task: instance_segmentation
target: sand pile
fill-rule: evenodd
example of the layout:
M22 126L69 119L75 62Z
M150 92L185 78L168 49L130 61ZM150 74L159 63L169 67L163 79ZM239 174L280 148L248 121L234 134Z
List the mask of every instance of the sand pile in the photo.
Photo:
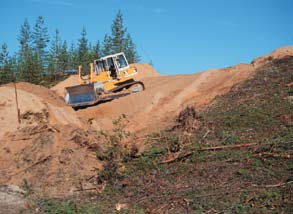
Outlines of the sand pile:
M11 84L0 87L0 123L1 127L0 134L0 184L11 184L20 185L26 180L30 183L35 191L53 196L67 194L79 188L90 185L86 180L90 177L96 174L96 170L100 168L101 164L97 160L93 148L99 149L96 138L96 133L82 128L83 126L73 109L65 104L63 100L52 91L43 87L25 83L19 83L17 86L18 99L20 112L21 124L18 124L15 100L15 93L13 85Z
M70 75L68 78L61 82L60 82L56 85L51 88L51 90L52 90L58 94L59 96L64 97L65 93L65 87L74 86L74 85L78 85L78 75Z
M147 64L142 64L134 63L136 64L131 64L131 66L135 67L139 74L136 76L135 77L136 80L141 80L149 77L153 77L160 76L160 75L151 65Z
M45 122L51 125L60 124L69 124L79 126L81 126L81 123L73 110L64 103L63 100L50 90L43 87L30 84L26 83L19 83L16 85L17 89L19 109L20 111L21 124L18 124L16 103L15 96L15 90L12 84L10 84L0 87L0 127L1 125L0 134L0 139L7 131L11 132L15 131L19 128L26 127L30 125L34 126L40 122Z
M251 63L254 67L258 67L262 66L267 63L275 59L281 58L287 56L292 56L293 48L293 46L286 46L279 48L275 50L271 53L261 57L259 57L253 60Z
M217 95L221 95L229 91L232 86L248 78L253 76L257 68L269 62L273 59L280 58L289 55L293 55L293 47L290 46L279 49L264 57L254 60L252 64L242 64L222 69L215 69L209 70L199 73L188 75L160 76L150 77L143 79L146 89L145 91L118 99L110 102L80 110L76 113L81 117L88 121L95 121L95 126L105 129L111 129L113 120L122 114L126 114L130 122L127 127L130 131L143 134L150 132L157 131L171 124L175 115L188 105L192 105L199 109L205 108Z

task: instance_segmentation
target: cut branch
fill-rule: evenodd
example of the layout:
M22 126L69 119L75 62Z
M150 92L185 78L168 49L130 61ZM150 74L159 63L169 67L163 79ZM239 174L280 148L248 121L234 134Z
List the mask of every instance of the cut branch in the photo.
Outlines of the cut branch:
M238 149L252 147L258 145L257 143L251 143L249 144L240 144L225 146L218 146L205 148L199 149L194 150L186 152L179 152L174 155L175 156L171 158L160 162L160 164L172 163L173 162L178 161L186 157L191 155L196 152L201 151L216 151L221 150Z
M279 154L267 152L262 152L264 153L260 153L257 155L262 157L263 156L268 156L278 158L283 158L290 159L291 155L290 157L290 154Z
M36 162L28 167L25 167L27 168L21 170L17 172L12 175L11 176L11 177L21 173L24 172L25 172L30 169L34 167L47 161L52 159L52 155L49 155L44 158Z
M289 181L289 182L275 184L269 185L254 185L254 184L251 186L262 188L271 188L280 187L293 183L293 181Z
M199 151L210 151L215 150L213 151L220 150L233 149L237 149L250 147L258 145L257 143L252 143L248 144L240 144L225 146L219 146L204 148L196 150Z

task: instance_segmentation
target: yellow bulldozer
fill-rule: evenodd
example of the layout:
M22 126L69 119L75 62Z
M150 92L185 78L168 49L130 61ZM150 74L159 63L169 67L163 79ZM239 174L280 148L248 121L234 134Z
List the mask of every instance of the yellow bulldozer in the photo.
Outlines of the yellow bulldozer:
M134 80L134 76L138 74L138 71L133 67L129 65L124 53L124 52L106 56L99 59L90 64L90 71L88 75L82 76L82 66L78 66L78 85L69 87L66 87L65 102L69 105L75 108L90 106L102 101L110 100L133 93L139 92L144 90L146 88L142 82Z

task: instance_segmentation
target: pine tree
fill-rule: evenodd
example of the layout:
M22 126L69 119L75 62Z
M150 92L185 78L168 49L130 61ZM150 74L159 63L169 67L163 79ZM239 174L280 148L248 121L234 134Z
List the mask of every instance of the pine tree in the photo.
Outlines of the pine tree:
M47 61L48 58L47 45L50 40L49 39L48 30L46 26L45 28L45 22L43 17L41 16L39 16L36 21L36 22L32 36L34 45L34 52L35 52L34 56L38 58L37 59L38 69L42 69L41 70L40 72L44 73L48 62Z
M55 62L54 58L52 54L49 54L48 59L48 65L47 69L48 71L49 79L51 82L54 78L55 80L56 75L55 77Z
M78 57L77 48L76 50L74 42L72 42L69 50L69 54L67 55L69 55L68 60L69 60L68 65L69 69L77 69L78 63Z
M86 38L86 31L85 27L84 27L81 33L81 38L77 41L79 41L78 48L78 65L82 65L84 69L82 70L86 70L88 66L89 62L90 63L89 59L88 48L88 40Z
M18 54L18 68L19 72L18 75L18 79L22 81L30 81L26 78L28 77L27 73L28 61L28 52L30 52L31 48L32 37L31 34L30 26L27 20L26 18L20 30L20 34L17 38L19 42L20 46L20 48Z
M101 56L100 43L101 42L97 41L96 44L89 49L90 53L89 52L90 56L90 61L93 62L95 60L100 58Z
M91 42L90 41L88 45L87 60L90 60L88 61L92 62L93 48L93 46Z
M125 40L124 44L125 50L124 50L126 57L127 58L129 63L132 63L139 62L140 58L136 50L136 47L129 33L128 33Z
M56 73L60 71L59 64L59 56L61 47L61 43L59 34L59 30L57 29L56 28L54 37L52 41L49 55L48 66L48 72L55 81L56 79Z
M55 62L54 58L52 54L49 54L47 61L48 59L48 65L47 69L48 71L48 75L49 81L50 81L54 80L56 76L55 73L56 73L55 66Z
M39 55L36 51L33 50L32 45L32 41L34 38L34 43L36 48L36 38L40 38L35 36L37 31L35 30L34 35L31 33L30 26L27 20L25 20L23 25L22 25L20 30L20 34L17 38L19 42L20 46L20 49L18 55L18 69L19 71L18 76L18 80L25 81L38 84L41 80L42 76L42 68ZM43 39L43 36L39 37Z
M113 53L112 50L112 41L111 37L106 34L104 37L103 43L103 47L101 52L102 54L102 56L106 56L109 55Z
M124 26L123 21L123 16L121 12L122 11L118 11L118 14L117 14L115 19L114 20L111 28L112 30L112 52L116 53L123 52L125 49L123 44L124 44L125 37L127 30Z
M62 72L65 72L69 65L69 58L67 50L67 43L68 42L64 41L61 47L58 57L59 67Z
M12 69L10 64L10 60L11 60L9 56L8 47L6 43L5 43L1 46L0 59L0 83L5 83L13 81L13 74Z
M23 72L21 73L20 80L25 81L36 84L38 84L41 82L42 78L41 65L38 60L39 58L38 54L35 52L30 48L28 48L25 53L24 61L26 62L22 64L22 66Z
M41 82L43 73L42 71L43 65L41 61L40 60L39 61L40 57L39 53L31 51L33 50L31 49L29 49L28 56L28 65L27 69L29 72L29 82L36 84L38 84Z
M124 52L130 64L131 63L138 62L140 57L139 56L137 52L136 47L130 35L127 31L127 27L124 27L123 18L121 11L118 11L118 13L115 18L111 27L112 33L111 37L110 37L106 39L111 40L111 42L107 41L104 40L104 50L105 48L105 44L111 46L111 53L115 53Z
M6 43L4 43L4 45L3 43L1 47L0 60L0 65L3 66L8 64L9 60L9 56L8 47Z
M21 27L20 31L20 35L17 38L20 44L20 53L19 51L20 57L31 45L31 40L32 42L30 26L27 19L25 19L24 23Z
M17 57L14 53L14 55L10 57L9 61L9 65L12 72L14 82L15 81L17 80L18 71L19 73L18 68Z
M99 59L101 56L101 46L99 41L97 41L95 46L93 48L93 58L95 59Z

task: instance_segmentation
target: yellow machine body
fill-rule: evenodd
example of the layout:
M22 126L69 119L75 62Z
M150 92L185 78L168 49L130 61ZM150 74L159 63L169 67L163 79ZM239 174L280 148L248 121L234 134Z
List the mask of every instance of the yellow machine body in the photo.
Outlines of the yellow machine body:
M80 86L81 85L91 83L102 82L106 91L110 91L113 89L117 87L117 83L122 83L130 80L134 80L134 76L138 74L137 70L133 67L130 67L124 70L120 71L120 75L118 80L118 78L114 79L111 75L111 71L104 71L98 74L96 72L94 68L94 64L92 62L90 65L90 78L86 78L82 77L81 72L82 68L83 67L79 66L78 76L79 76L78 82Z
M65 101L74 108L92 105L96 103L101 100L109 99L113 99L119 97L115 93L123 92L121 96L127 94L137 92L144 90L144 85L142 82L134 80L134 76L138 74L136 68L129 66L129 65L125 56L124 53L119 53L117 54L110 55L97 60L90 64L90 71L88 75L82 77L82 68L83 67L79 66L78 71L78 84L80 85L68 87L66 89Z

